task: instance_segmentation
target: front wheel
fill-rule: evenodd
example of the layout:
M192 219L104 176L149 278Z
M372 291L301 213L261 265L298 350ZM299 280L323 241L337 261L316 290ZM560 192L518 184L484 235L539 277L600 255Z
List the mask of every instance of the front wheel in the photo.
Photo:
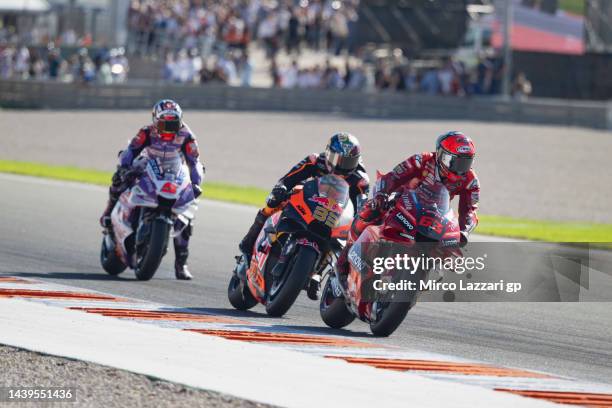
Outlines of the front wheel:
M388 337L398 328L405 318L408 312L413 306L413 302L391 302L384 310L379 318L374 322L370 322L370 328L373 335L380 337Z
M121 260L117 254L115 248L115 244L110 236L105 235L103 238L101 247L100 258L101 264L104 270L110 275L115 276L123 272L126 268L126 266Z
M228 299L232 306L238 310L244 311L250 309L255 306L258 302L253 296L247 286L234 274L230 280L227 291L228 293Z
M373 302L371 311L373 319L370 322L370 330L375 336L386 337L392 334L399 326L402 323L410 309L416 304L418 291L399 290L386 294L384 297ZM405 272L396 273L393 277L393 282L399 282L410 279L416 282L424 277L423 271L419 271L419 274L407 276Z
M168 242L170 229L171 225L163 219L157 218L152 222L151 231L148 242L143 254L139 258L137 267L135 271L136 277L140 280L150 280L154 275L157 270L166 251Z
M273 284L273 287L270 291L270 296L266 305L266 311L268 315L276 317L282 316L288 311L295 301L297 297L306 284L314 269L319 254L311 247L301 246L297 249L297 253L292 258L283 276L281 281L275 289Z
M332 282L332 280L337 278L334 276L330 276L327 280L326 284L324 287L320 303L320 314L324 323L331 328L338 329L345 327L354 321L355 315L347 308L344 297L341 295L337 297L334 293Z

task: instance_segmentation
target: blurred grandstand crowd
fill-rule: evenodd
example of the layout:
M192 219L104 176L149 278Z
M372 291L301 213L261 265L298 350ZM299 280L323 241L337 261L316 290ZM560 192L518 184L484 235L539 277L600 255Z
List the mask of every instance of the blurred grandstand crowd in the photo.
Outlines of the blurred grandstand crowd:
M0 79L25 79L52 80L66 82L90 83L95 82L103 84L120 83L126 81L129 68L128 60L121 48L108 50L104 49L97 51L94 55L90 55L87 48L77 49L73 52L63 55L62 49L52 46L46 47L33 47L5 45L0 47Z
M350 47L350 40L354 34L359 0L172 0L133 0L128 13L129 49L139 53L159 55L180 50L195 50L203 57L224 52L232 48L244 50L254 41L260 41L265 47L268 58L273 58L283 46L289 52L299 52L302 44L315 49L326 48L337 54Z
M381 59L372 64L364 64L360 61L352 63L347 60L343 67L338 67L328 62L325 67L317 66L306 68L300 68L298 62L294 61L291 66L284 69L273 68L274 86L286 88L307 88L346 89L372 91L384 91L419 92L433 95L437 94L451 96L490 95L500 93L504 67L503 61L499 58L489 58L481 57L474 69L468 69L463 62L448 58L435 65L417 67L405 59L386 60ZM531 85L524 74L519 74L515 80L512 91L513 95L518 98L527 97L531 92Z
M0 79L43 79L89 83L96 82L105 84L125 81L129 70L128 57L152 62L152 66L163 67L162 78L166 81L180 83L223 83L235 86L253 86L255 71L269 76L271 86L285 88L345 89L353 90L416 92L457 96L496 94L500 92L504 66L500 58L482 56L477 63L469 68L461 61L451 58L439 59L428 64L415 63L398 54L379 59L355 47L354 39L357 25L359 0L131 0L127 17L127 56L122 49L86 48L88 37L79 38L69 29L53 41L63 47L26 47L0 39ZM514 95L522 97L531 94L531 85L524 75L518 75L513 86ZM323 58L312 60L313 54ZM66 52L66 46L73 51Z
M321 89L342 89L368 91L392 91L452 96L491 95L499 94L501 90L504 65L500 58L483 56L473 68L468 69L464 63L451 58L446 59L437 64L417 67L405 58L391 60L381 59L373 63L365 63L362 59L346 57L343 63L332 62L328 59L324 64L301 64L299 59L294 59L288 64L279 66L274 59L271 61L269 74L272 79L272 86L280 88ZM168 56L164 68L164 79L171 82L188 83L222 83L240 86L251 86L253 67L246 52L237 54L231 53L207 59L201 58L197 53L189 54L183 49L176 58ZM512 95L519 99L528 97L532 91L532 85L522 72L513 80Z

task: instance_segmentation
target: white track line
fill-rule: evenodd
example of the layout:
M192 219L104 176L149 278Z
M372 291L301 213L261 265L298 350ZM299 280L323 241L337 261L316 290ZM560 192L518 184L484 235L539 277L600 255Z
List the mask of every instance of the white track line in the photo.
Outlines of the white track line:
M77 359L114 367L198 388L216 391L251 400L287 407L336 406L371 407L376 406L403 407L407 404L424 408L448 406L469 408L478 407L554 407L550 403L492 391L485 388L449 382L442 382L415 375L373 368L262 345L225 340L220 338L73 311L18 299L0 299L0 343L48 354Z

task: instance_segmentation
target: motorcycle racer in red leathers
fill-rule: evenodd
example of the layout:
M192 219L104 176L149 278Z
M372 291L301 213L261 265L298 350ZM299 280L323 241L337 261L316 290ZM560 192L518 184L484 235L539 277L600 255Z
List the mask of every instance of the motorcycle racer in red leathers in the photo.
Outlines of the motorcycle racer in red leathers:
M119 165L112 179L112 183L109 189L109 199L106 207L100 219L100 224L105 228L110 228L111 224L110 215L121 194L130 187L133 180L130 174L134 160L146 149L151 153L155 154L162 153L166 155L180 155L185 161L189 169L193 191L196 198L201 194L200 186L204 176L204 169L199 159L199 150L195 136L182 119L183 114L181 108L175 101L166 99L158 101L154 106L152 113L153 124L143 127L131 141L126 149L119 153ZM175 260L175 274L177 279L189 280L193 277L187 268L188 248L193 226L190 224L180 235L174 238Z
M442 181L452 197L459 196L459 203L458 212L462 245L467 243L470 234L475 228L478 222L477 212L480 192L480 185L476 174L472 168L473 160L475 156L475 148L472 140L461 132L452 131L438 137L436 144L436 151L413 155L397 165L392 171L382 176L374 187L373 196L365 205L355 218L350 231L348 244L344 249L337 262L338 270L341 274L347 274L347 256L351 243L355 241L366 227L380 222L384 216L387 203L387 199L390 194L405 187L413 189L422 183L433 184L436 180Z

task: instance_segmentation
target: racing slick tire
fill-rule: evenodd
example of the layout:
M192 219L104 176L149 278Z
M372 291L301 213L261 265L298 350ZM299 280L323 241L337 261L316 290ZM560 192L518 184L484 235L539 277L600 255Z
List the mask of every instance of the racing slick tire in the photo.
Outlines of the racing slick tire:
M246 285L242 285L241 279L234 274L230 280L227 291L228 293L228 299L230 303L235 309L243 311L250 309L258 303L256 299L255 299Z
M297 253L292 258L287 266L287 270L284 274L279 288L275 292L271 287L269 299L266 305L266 311L268 315L275 317L283 316L292 306L300 292L305 287L306 283L315 267L315 264L318 258L318 254L315 249L305 246L301 246L297 249Z
M115 244L111 237L104 236L102 242L100 254L100 261L103 268L109 275L115 276L121 273L125 270L127 266L123 263L117 254L115 250ZM108 245L108 240L113 244L110 248Z
M159 266L166 251L168 242L170 229L171 225L163 219L157 218L152 222L148 245L144 254L139 261L135 271L136 277L140 280L149 280L153 277Z
M373 335L379 337L387 337L393 333L399 326L402 323L413 304L410 302L392 302L386 309L382 317L374 322L370 322L370 329Z
M329 277L324 287L321 298L320 305L320 314L323 321L326 325L332 328L337 329L343 328L351 323L355 320L355 315L346 307L345 300L342 296L335 297L331 282L334 277Z

